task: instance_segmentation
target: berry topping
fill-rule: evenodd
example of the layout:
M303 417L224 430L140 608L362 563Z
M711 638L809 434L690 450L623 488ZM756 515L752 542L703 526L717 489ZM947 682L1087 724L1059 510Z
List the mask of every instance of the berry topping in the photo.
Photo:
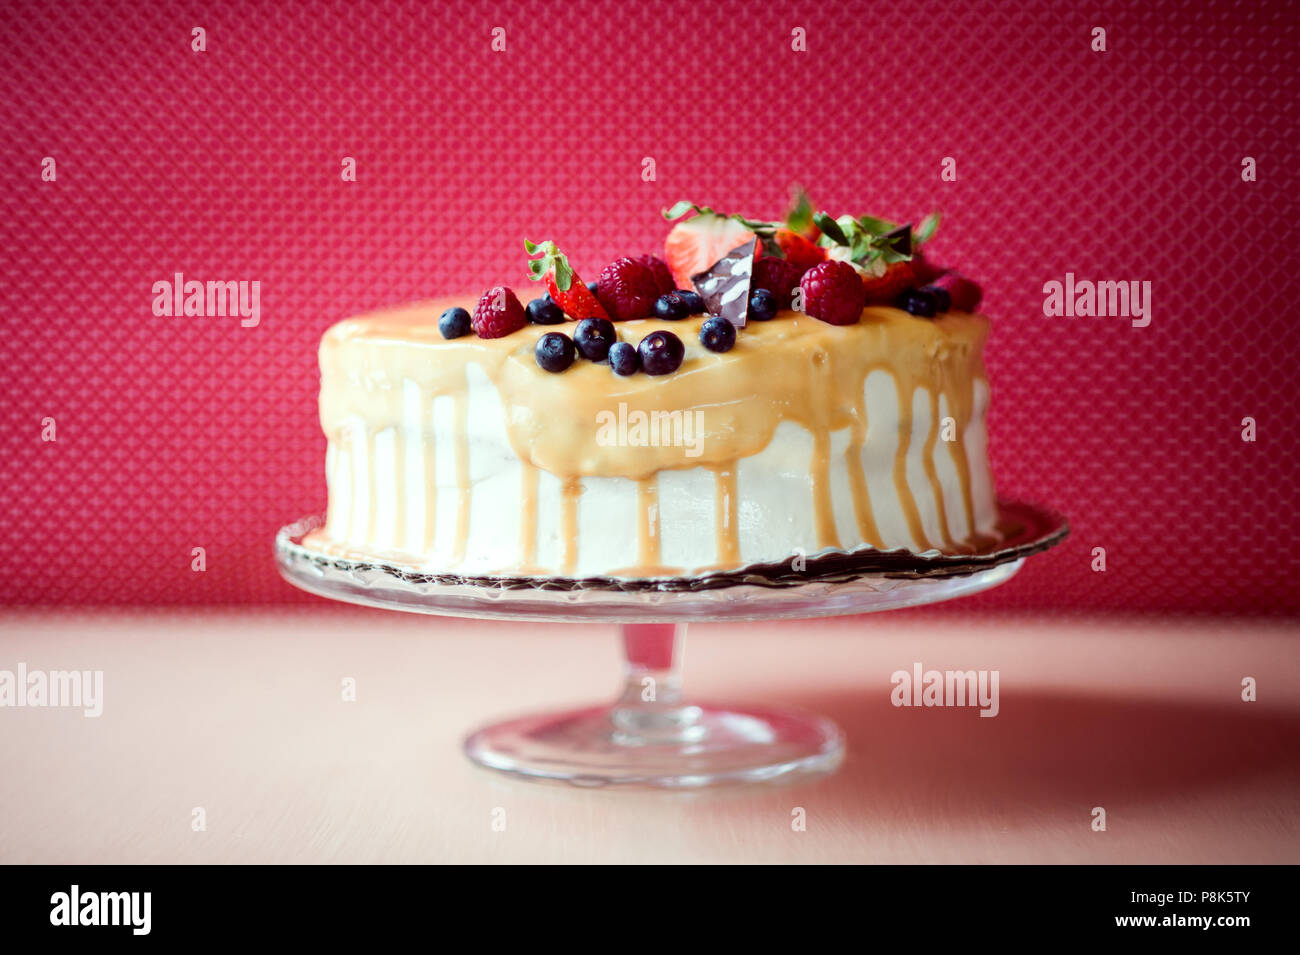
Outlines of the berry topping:
M763 256L755 261L752 288L765 290L771 293L779 308L790 308L793 288L797 287L805 269L800 269L793 265L790 260L773 256Z
M614 373L623 376L630 376L636 373L640 366L640 358L636 347L626 342L617 342L610 347L608 355L610 366Z
M804 274L800 284L803 297L804 310L807 314L833 325L848 325L858 322L865 300L865 292L862 280L853 266L845 262L834 260L828 260L817 265Z
M526 239L523 245L530 256L540 256L530 260L528 264L531 279L545 282L551 299L568 315L577 320L590 317L608 317L592 289L583 283L571 266L566 255L560 251L554 242L548 240L537 245Z
M674 321L683 319L691 314L691 309L680 293L674 291L660 296L655 302L653 312L655 317L665 320Z
M937 228L939 220L937 215L927 216L914 230L911 224L899 225L889 221L869 216L833 218L825 212L819 212L812 218L823 234L819 243L827 249L827 258L849 263L861 274L868 304L889 305L906 289L926 284L932 272L920 255L919 247L929 239Z
M734 325L728 320L718 316L714 316L707 319L702 323L699 334L700 341L708 350L721 353L729 351L734 346L736 339L736 330Z
M678 289L676 293L688 307L690 314L702 314L705 310L705 305L703 300L697 292L693 290L688 290Z
M775 317L779 310L775 298L771 292L761 288L753 290L750 294L748 309L748 318L757 321L768 321Z
M786 259L800 276L806 271L826 258L826 251L804 236L785 228L778 228L774 234L774 240Z
M537 341L535 347L535 358L538 365L544 370L554 373L562 372L571 366L575 358L575 343L566 335L556 332L543 334Z
M471 330L471 320L469 312L461 307L454 307L446 310L440 315L438 326L443 339L453 339L467 335Z
M918 317L934 317L937 310L937 300L934 294L924 289L906 289L898 295L894 304L898 308Z
M692 211L697 212L695 216L677 223L669 233L665 241L667 263L676 285L684 288L690 286L692 276L706 271L730 251L754 238L755 234L740 218L721 215L706 207L696 206L689 202L680 202L664 213L669 222L678 219Z
M651 333L641 340L638 351L642 367L648 375L660 375L669 374L680 368L684 355L684 345L675 334L665 331L657 331Z
M982 291L979 285L955 272L947 272L934 281L933 285L946 291L950 298L950 306L953 311L974 312L978 307L982 298Z
M940 274L941 270L936 269L927 259L921 251L915 250L912 257L913 268L918 282L922 285L930 283Z
M597 362L605 360L613 344L617 342L617 333L611 320L600 318L589 318L578 323L574 335L574 342L579 353L589 360Z
M556 303L547 295L530 301L526 307L527 320L533 324L549 325L562 324L565 320L564 313Z
M490 339L503 337L524 327L527 323L523 307L510 287L498 286L485 291L475 306L471 322L474 332L481 338Z
M653 255L647 254L637 258L636 261L643 265L651 272L656 284L658 293L662 295L674 291L676 286L668 267L663 260Z
M919 284L914 262L906 261L888 265L882 276L863 276L863 282L867 304L872 305L892 304L905 291Z
M921 291L933 295L935 299L937 312L942 313L949 311L951 307L951 299L949 291L945 288L935 285L929 285L922 288Z
M611 319L617 321L642 319L648 317L659 294L654 274L643 263L627 257L614 260L603 270L598 279L597 297Z

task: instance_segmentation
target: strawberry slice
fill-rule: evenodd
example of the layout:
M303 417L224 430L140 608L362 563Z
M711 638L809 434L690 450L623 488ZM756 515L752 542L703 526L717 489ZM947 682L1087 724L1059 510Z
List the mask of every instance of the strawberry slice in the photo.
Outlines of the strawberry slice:
M523 247L530 256L541 256L530 259L528 266L531 280L544 281L552 299L566 315L575 320L590 318L610 318L596 297L584 283L570 265L567 256L550 240L535 244L525 238Z
M692 289L691 276L706 271L732 250L756 237L755 232L738 218L719 214L706 207L700 207L686 201L678 203L663 214L670 221L678 219L693 210L697 215L676 223L664 241L667 263L677 288Z

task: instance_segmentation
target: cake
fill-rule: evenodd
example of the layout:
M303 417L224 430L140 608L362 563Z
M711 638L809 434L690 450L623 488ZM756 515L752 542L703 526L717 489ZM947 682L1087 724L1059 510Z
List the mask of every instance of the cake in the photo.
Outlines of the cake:
M306 543L326 553L469 577L680 577L869 549L955 554L985 551L997 542L997 507L987 453L988 384L982 357L990 321L978 313L979 288L956 273L934 269L921 250L936 220L911 229L868 216L766 223L679 203L663 257L618 258L586 286L554 243L528 244L530 272L547 289L525 308L509 286L339 321L324 334L319 353L328 504L325 522Z

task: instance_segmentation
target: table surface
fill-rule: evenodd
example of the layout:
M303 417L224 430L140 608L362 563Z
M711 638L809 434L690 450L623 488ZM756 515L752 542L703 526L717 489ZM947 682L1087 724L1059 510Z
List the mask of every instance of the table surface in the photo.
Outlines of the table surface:
M612 696L621 670L615 626L481 622L399 614L323 604L310 610L6 613L0 617L0 670L103 670L104 710L97 719L68 708L0 708L0 742L9 771L0 775L0 862L86 863L383 862L602 862L1213 863L1300 862L1300 626L1296 622L1210 619L1053 619L909 611L808 623L704 624L692 627L686 646L687 687L696 698L796 705L832 716L848 734L848 758L838 774L812 782L705 793L587 791L511 780L469 765L458 749L465 732L496 717ZM1000 673L1000 713L990 720L967 708L894 707L890 675L919 661L926 669L991 669ZM1241 701L1243 677L1258 681L1258 702ZM1092 831L1093 807L1106 809L1106 831ZM342 699L346 679L355 681L356 701ZM201 807L206 828L191 825ZM807 829L791 826L800 809Z

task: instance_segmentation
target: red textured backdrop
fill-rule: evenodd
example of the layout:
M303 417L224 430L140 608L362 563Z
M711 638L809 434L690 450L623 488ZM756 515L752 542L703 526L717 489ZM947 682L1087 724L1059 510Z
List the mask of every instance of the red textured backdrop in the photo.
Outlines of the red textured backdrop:
M683 197L757 215L778 215L795 180L832 211L905 216L943 209L936 256L982 280L996 328L990 351L994 464L1001 492L1057 506L1075 527L1068 544L1030 562L1018 580L962 607L1296 612L1297 598L1297 256L1297 16L1287 4L1135 2L1107 4L675 2L637 5L609 0L567 4L5 4L3 14L3 416L0 602L182 604L306 600L275 576L269 545L278 525L324 506L323 443L315 416L317 338L330 322L354 312L504 280L524 286L522 236L560 238L589 273L618 253L653 249L666 231L657 211ZM1119 320L1043 318L1041 285L1069 270L1089 279L1150 279L1154 320L1143 330ZM262 320L153 317L151 286L173 275L262 282ZM358 182L340 181L341 157L357 158ZM207 547L208 571L190 571L191 547ZM1241 181L1242 156L1258 159L1258 182ZM1090 571L1092 547L1107 548L1108 572ZM1258 419L1259 441L1242 442L1240 420ZM958 182L940 181L942 157L956 158ZM1107 29L1107 53L1089 49L1093 26ZM807 53L791 50L792 27L807 29ZM207 30L207 52L191 51L192 27ZM56 418L58 442L41 442L44 417ZM44 156L56 158L57 182L41 181ZM641 181L645 156L657 160L657 182ZM495 26L506 28L506 52L489 48Z

